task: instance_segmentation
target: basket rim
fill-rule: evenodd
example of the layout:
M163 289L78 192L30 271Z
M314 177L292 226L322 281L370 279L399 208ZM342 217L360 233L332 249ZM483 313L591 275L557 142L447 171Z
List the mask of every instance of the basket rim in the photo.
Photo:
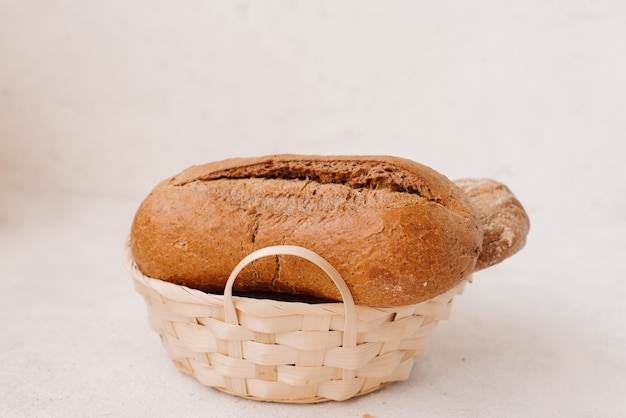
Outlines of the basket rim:
M207 292L145 275L139 268L134 259L129 245L127 244L124 251L124 265L134 281L138 281L160 293L167 294L168 298L174 301L185 303L210 304L223 303L224 294ZM290 308L312 313L321 311L327 311L331 314L342 314L344 310L344 302L340 301L332 302L317 302L313 303L301 301L289 301L274 299L267 297L256 297L241 295L233 295L232 297L236 304L237 309L245 312L248 304L283 310ZM462 294L466 285L472 281L472 274L470 273L463 278L456 286L430 299L409 305L377 306L362 305L356 304L355 308L360 315L369 313L384 312L392 313L404 308L411 309L434 302L449 300L449 296Z

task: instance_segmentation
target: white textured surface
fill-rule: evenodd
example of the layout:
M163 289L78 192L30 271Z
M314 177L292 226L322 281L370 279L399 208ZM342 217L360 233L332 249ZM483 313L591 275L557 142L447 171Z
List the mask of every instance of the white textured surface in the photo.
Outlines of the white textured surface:
M455 416L624 417L622 398L626 387L626 267L626 169L621 165L624 156L626 77L626 6L620 1L439 2L309 1L138 1L81 2L76 0L0 1L0 416L290 416ZM392 154L415 159L453 178L482 175L506 182L526 206L533 222L527 248L506 262L477 274L474 282L455 303L452 318L436 330L430 352L418 362L410 380L349 402L304 406L266 404L242 400L205 388L175 370L147 324L145 308L121 265L122 246L137 205L155 183L191 164L229 157L278 152L364 154Z

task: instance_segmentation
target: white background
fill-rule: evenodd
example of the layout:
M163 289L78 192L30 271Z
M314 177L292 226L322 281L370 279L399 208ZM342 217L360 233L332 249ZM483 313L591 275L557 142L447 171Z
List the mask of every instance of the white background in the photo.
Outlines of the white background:
M499 1L156 1L0 0L0 412L0 416L363 416L528 416L609 417L626 416L621 404L626 385L626 268L626 170L622 165L626 126L626 3L616 0L503 2ZM527 208L532 224L526 248L514 257L475 276L475 281L455 303L452 318L436 330L430 351L417 362L410 380L348 402L303 406L267 404L238 399L203 387L174 369L148 325L145 308L122 265L122 247L136 207L155 184L190 165L236 156L251 156L284 152L316 154L390 154L417 160L451 177L491 177L507 184Z

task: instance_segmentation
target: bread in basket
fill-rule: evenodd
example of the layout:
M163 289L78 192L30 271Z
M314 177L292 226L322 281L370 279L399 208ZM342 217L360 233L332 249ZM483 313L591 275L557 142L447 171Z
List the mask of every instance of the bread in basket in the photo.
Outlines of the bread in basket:
M151 327L160 334L163 345L177 367L208 386L246 398L280 402L307 403L346 399L373 391L388 383L407 379L416 357L426 351L434 326L449 315L453 297L461 292L475 271L500 262L523 247L530 223L524 209L505 186L492 180L463 179L455 183L426 166L398 157L273 155L268 157L231 159L192 167L158 184L137 210L124 256L137 290L147 303Z

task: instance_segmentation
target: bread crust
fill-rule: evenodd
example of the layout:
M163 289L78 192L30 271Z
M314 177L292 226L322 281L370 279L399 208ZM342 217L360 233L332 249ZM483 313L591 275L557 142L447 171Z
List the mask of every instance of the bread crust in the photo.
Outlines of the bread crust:
M263 157L230 159L191 167L179 174L158 184L140 205L131 228L131 247L135 261L142 272L148 276L213 293L221 293L229 275L239 261L254 250L272 245L286 244L303 246L317 252L337 269L349 287L357 304L376 306L396 306L421 302L449 290L474 271L483 240L482 226L466 195L446 177L425 166L409 160L386 156L306 156L283 154ZM307 261L291 256L276 256L258 260L242 271L235 283L235 291L244 294L262 292L294 294L330 300L340 300L338 292L321 270Z

